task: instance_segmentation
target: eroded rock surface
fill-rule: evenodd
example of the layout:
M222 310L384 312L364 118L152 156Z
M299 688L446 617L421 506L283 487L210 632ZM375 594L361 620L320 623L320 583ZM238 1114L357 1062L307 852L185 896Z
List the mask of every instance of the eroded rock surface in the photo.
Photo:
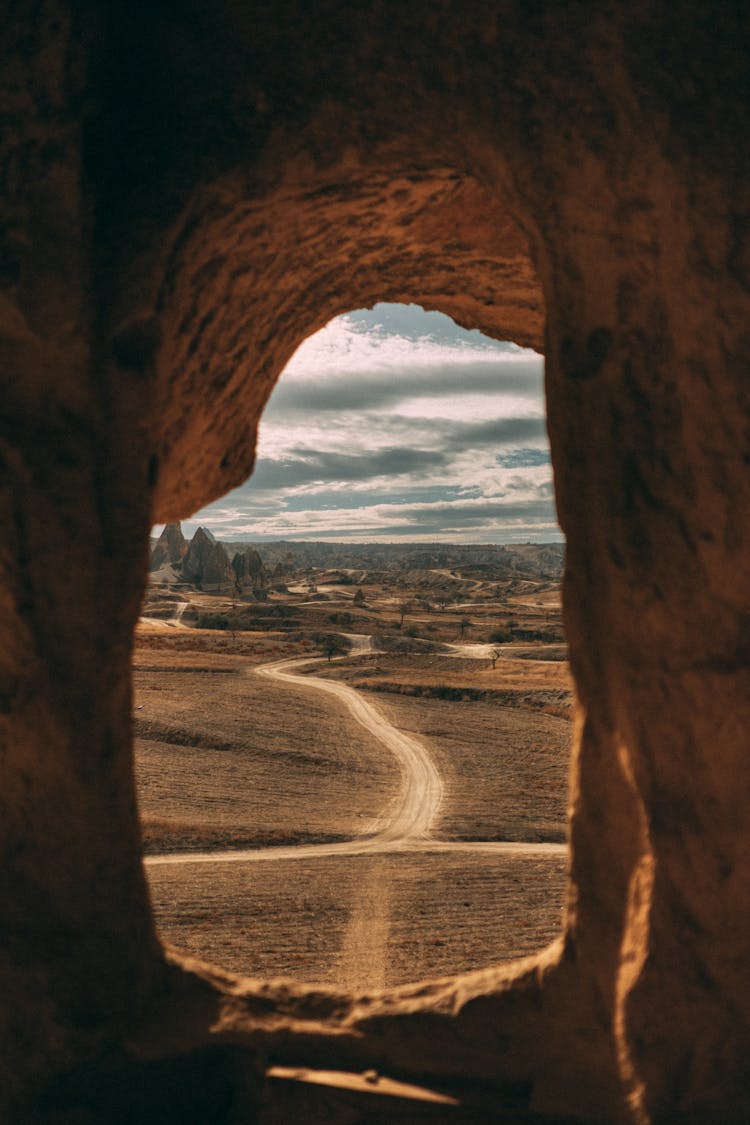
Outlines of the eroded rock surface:
M260 554L254 549L249 547L237 552L233 555L231 563L235 576L237 588L241 590L246 589L251 590L261 588L265 585L266 577L265 569Z
M182 575L185 580L203 590L210 591L225 590L234 584L235 573L224 545L216 540L211 532L199 526L182 561Z
M188 544L184 537L179 522L166 524L158 539L151 556L150 571L157 571L166 564L170 565L181 564L184 557L188 551Z
M367 10L344 2L154 5L20 2L3 23L0 239L0 905L2 912L0 1114L11 1120L151 1120L169 1106L179 1121L206 1120L205 1089L217 1122L257 1113L256 1060L364 1068L482 1090L493 1114L545 1112L590 1121L743 1123L750 1115L750 893L748 608L750 604L747 357L749 312L747 26L741 4L603 5L388 0ZM334 315L376 300L413 300L496 336L546 350L550 434L560 519L568 540L564 609L580 711L571 794L571 873L564 938L536 962L363 1000L236 980L204 967L166 963L155 937L142 869L131 765L129 653L146 577L149 525L181 518L242 481L252 467L258 419L276 378L299 342Z

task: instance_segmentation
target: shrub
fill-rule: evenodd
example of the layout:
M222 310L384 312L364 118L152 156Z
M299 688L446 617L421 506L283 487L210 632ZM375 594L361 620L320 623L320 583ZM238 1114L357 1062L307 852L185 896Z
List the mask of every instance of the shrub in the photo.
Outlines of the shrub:
M196 616L196 626L200 629L226 630L230 628L230 623L228 615L219 613L198 613Z
M346 626L352 625L352 616L347 612L336 612L328 615L328 619L331 623Z
M348 641L337 633L330 633L316 632L311 634L311 638L330 662L334 655L344 654L349 651L350 646Z

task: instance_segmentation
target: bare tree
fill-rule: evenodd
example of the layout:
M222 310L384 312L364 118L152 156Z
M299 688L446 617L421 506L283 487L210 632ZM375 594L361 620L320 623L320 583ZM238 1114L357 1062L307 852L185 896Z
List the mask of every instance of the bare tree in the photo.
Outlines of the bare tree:
M473 623L466 617L462 617L459 622L460 634L462 640L464 636L465 629L470 627Z
M490 656L492 664L492 669L495 670L496 664L497 659L502 655L502 650L499 648L494 648L491 653Z
M412 609L411 604L408 600L404 600L398 603L398 609L400 616L399 627L402 627L406 614Z

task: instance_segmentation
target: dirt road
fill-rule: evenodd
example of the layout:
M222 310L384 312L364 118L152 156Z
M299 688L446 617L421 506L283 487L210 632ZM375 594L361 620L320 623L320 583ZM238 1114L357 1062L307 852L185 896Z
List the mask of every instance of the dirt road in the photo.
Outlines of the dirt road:
M138 621L153 628L155 627L160 631L165 631L173 629L177 627L183 629L186 627L182 620L184 614L190 603L187 600L176 603L172 617L168 618L158 618L146 616L141 616Z
M360 836L339 843L284 846L219 851L172 853L146 857L145 862L149 867L154 865L229 862L259 862L332 856L373 854L406 850L438 852L481 852L541 857L565 855L567 845L551 843L523 843L508 841L440 841L430 838L430 830L437 816L443 795L442 779L428 750L420 741L392 726L377 708L356 691L345 684L311 675L299 676L292 671L313 661L295 659L275 662L254 669L254 674L329 694L343 703L354 720L373 735L398 762L402 776L400 792L378 819Z
M319 661L288 659L257 667L249 673L311 692L324 692L395 759L401 771L400 789L380 815L352 839L333 843L155 855L144 859L163 896L166 888L201 887L201 880L222 883L222 878L240 895L254 865L280 861L285 872L283 861L294 861L295 870L313 872L317 864L305 865L306 860L320 861L337 872L336 857L363 857L362 869L352 884L341 886L341 903L348 901L348 920L327 960L335 967L335 984L355 993L384 988L400 969L396 949L407 950L409 969L418 964L434 971L436 947L446 945L440 925L455 926L459 939L456 955L467 959L467 948L476 948L474 968L482 964L487 936L479 909L478 921L469 919L465 901L450 916L451 922L435 922L441 937L425 932L424 904L409 904L408 940L404 946L403 867L397 874L393 865L402 862L461 864L461 854L473 853L482 866L486 855L492 871L503 870L504 862L528 858L531 872L536 866L553 873L566 851L564 844L438 840L431 837L443 797L443 780L428 748L417 738L394 727L377 707L345 683L297 673L302 667ZM276 958L278 940L287 951L286 973L301 953L297 937L272 939ZM242 923L228 948L233 957L239 944L243 958L252 956ZM349 635L352 652L363 655L374 650L371 636ZM205 939L188 931L190 947L203 955ZM460 894L473 898L482 880ZM203 865L241 865L218 872ZM175 897L172 888L166 894L170 901ZM254 878L264 880L255 866ZM526 914L519 925L528 926Z

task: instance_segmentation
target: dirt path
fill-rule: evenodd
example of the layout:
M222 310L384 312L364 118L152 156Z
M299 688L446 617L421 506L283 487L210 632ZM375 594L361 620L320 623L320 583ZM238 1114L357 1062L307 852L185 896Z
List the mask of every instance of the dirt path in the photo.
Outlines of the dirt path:
M146 866L225 862L254 862L377 854L407 850L431 852L479 852L534 857L559 857L567 852L565 844L504 841L442 841L431 839L429 833L438 813L443 794L442 779L428 750L420 741L393 727L376 707L347 685L311 675L299 676L292 671L312 661L295 659L279 661L253 669L254 673L270 679L327 693L342 701L355 721L369 731L396 758L402 773L402 783L398 795L366 834L338 843L264 847L260 848L162 854L146 857Z
M173 623L181 625L183 616L190 603L187 601L181 601L176 605L174 614L172 620Z
M187 600L176 603L172 617L168 618L158 618L146 616L141 616L138 621L153 628L155 627L160 631L165 631L177 628L183 629L187 628L182 620L184 614L190 603Z
M297 660L287 660L257 668L256 674L271 679L324 692L342 701L355 721L375 737L397 761L402 775L400 791L390 808L385 810L370 839L381 844L400 845L426 837L437 815L443 794L443 783L437 768L425 746L419 740L400 731L391 725L378 709L355 690L342 683L313 676L300 677L290 670L304 662Z
M497 644L487 643L468 642L459 644L451 643L445 643L448 650L447 655L469 659L491 659L503 646Z
M370 869L360 884L338 957L339 970L338 977L341 986L351 992L385 987L387 972L390 925L390 882L387 869L388 860L381 858L367 865Z
M372 734L397 761L401 771L400 791L365 834L341 843L289 846L151 856L145 859L146 866L263 862L347 856L377 856L401 851L443 853L479 852L534 857L558 857L566 851L565 845L536 843L440 841L430 838L430 831L438 814L443 794L442 778L427 748L419 740L395 728L376 707L348 685L313 675L295 675L295 669L310 664L310 660L289 659L257 667L253 674L275 681L326 693L342 703L356 723ZM386 987L391 923L391 885L385 861L375 859L366 869L352 902L350 915L338 955L338 985L354 992ZM362 654L373 651L371 637L353 635L349 637L353 650Z

